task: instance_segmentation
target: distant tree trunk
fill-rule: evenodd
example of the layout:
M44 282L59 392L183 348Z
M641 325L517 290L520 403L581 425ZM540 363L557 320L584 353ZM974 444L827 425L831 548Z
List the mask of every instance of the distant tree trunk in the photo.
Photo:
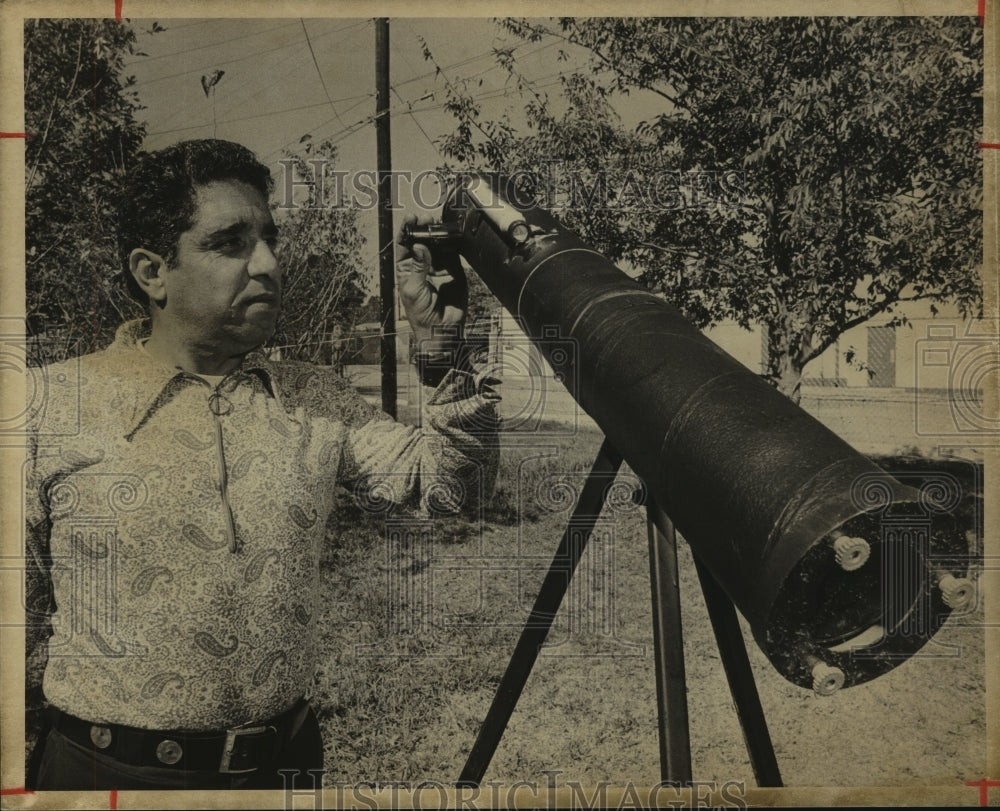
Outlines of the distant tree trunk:
M781 392L796 404L800 403L803 371L808 358L801 349L805 336L796 334L785 325L777 324L763 325L766 337L765 377Z
M773 359L773 364L769 359L769 377L780 392L797 404L800 402L803 367L795 363L794 359L786 355Z

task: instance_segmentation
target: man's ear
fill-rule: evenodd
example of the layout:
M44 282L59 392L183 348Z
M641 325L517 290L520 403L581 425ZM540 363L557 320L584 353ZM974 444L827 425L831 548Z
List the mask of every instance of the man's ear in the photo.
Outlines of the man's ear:
M147 295L151 303L164 304L167 296L164 274L166 263L162 256L147 249L139 248L133 250L130 255L129 262L130 272L141 290Z

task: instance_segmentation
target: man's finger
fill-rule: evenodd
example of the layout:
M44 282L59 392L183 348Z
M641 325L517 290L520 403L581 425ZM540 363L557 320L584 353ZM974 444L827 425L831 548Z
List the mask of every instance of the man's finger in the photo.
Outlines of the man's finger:
M414 260L422 266L422 272L429 273L433 270L433 264L432 253L427 245L420 243L415 243L410 250Z
M417 217L412 214L406 214L403 218L400 228L396 235L395 244L395 259L398 262L409 257L413 254L412 248L403 244L404 234L408 227L417 224Z

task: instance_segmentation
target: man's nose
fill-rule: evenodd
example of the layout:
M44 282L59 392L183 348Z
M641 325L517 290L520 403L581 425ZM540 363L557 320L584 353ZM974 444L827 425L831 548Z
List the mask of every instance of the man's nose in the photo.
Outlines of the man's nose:
M248 271L251 276L270 276L276 283L280 283L279 265L274 252L266 241L260 240L256 245L250 259Z

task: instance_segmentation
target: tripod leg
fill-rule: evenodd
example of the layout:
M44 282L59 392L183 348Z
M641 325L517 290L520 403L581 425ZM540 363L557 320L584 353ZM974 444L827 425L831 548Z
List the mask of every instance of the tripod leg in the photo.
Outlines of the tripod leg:
M622 463L622 456L605 439L585 483L573 514L563 536L497 691L458 781L459 786L475 786L480 783L500 741L550 628L605 501L608 486Z
M672 522L656 504L651 501L647 506L654 641L658 706L661 780L677 783L690 784L692 776L686 684L676 548L676 536Z
M694 559L726 675L742 729L757 784L761 787L782 787L782 781L742 634L733 604L714 578L695 555Z

